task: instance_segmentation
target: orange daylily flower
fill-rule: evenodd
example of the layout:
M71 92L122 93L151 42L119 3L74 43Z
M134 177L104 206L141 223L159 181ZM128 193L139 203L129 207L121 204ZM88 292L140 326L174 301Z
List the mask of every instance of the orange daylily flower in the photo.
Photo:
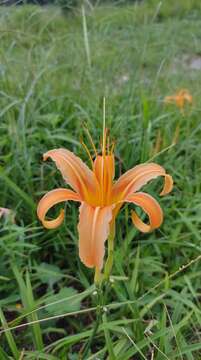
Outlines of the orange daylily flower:
M182 89L175 94L171 96L167 96L164 98L164 102L167 103L175 103L182 113L183 113L183 111L185 103L193 104L192 103L193 99L192 96L187 89Z
M142 208L149 218L149 224L144 223L139 217L135 211L132 212L132 220L134 225L142 232L148 232L157 228L162 224L163 218L163 213L161 208L157 201L149 194L139 191L145 184L159 176L163 176L165 180L164 187L159 195L165 195L172 190L173 182L172 177L168 175L162 166L154 163L146 163L136 166L125 173L116 181L114 181L115 169L115 160L113 149L108 145L106 150L107 134L105 130L103 139L102 152L100 156L93 145L96 156L94 162L89 154L92 165L92 170L78 157L68 150L62 148L51 150L45 153L43 157L44 160L51 158L59 169L66 183L70 185L73 190L65 188L60 188L50 191L40 200L37 210L38 217L45 228L52 229L57 227L64 221L64 210L62 210L57 218L53 220L46 220L46 215L50 208L59 203L71 200L81 203L79 214L79 222L78 226L79 238L79 255L82 262L89 268L95 267L100 270L102 269L105 250L104 245L114 224L116 216L124 203L132 203Z

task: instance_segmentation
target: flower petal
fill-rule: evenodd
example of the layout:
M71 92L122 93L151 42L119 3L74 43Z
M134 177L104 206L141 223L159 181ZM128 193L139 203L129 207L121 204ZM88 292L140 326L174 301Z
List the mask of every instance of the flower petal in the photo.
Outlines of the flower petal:
M164 177L165 177L165 181L163 189L160 194L160 196L163 196L171 192L171 191L173 187L173 180L172 176L171 176L167 174L165 174Z
M157 164L153 163L145 164L138 165L131 169L121 176L115 184L113 188L113 194L114 198L118 198L120 196L123 198L137 191L148 182L153 179L157 178L159 176L165 176L165 184L163 189L160 195L164 195L172 190L173 182L172 177L166 173L164 168Z
M164 98L164 102L167 104L168 103L172 103L176 101L176 95L171 95L173 96L167 96Z
M115 164L114 155L108 155L102 156L98 155L95 160L94 163L94 172L98 181L100 185L101 198L102 202L102 203L107 204L111 203L111 191L113 183L113 179L115 174Z
M51 150L44 154L43 158L45 160L49 157L55 162L57 167L61 172L64 179L82 198L84 200L89 200L90 196L90 193L94 195L97 191L98 183L94 174L88 167L86 164L84 164L80 158L76 156L71 152L65 149L57 149Z
M39 202L37 209L37 214L44 227L51 229L58 227L63 221L64 217L64 210L62 210L57 218L53 220L45 220L45 217L49 209L58 203L70 200L77 201L81 201L79 195L70 190L61 188L50 191L46 194Z
M137 229L144 233L149 232L157 228L162 224L163 220L163 213L161 208L159 204L153 197L148 194L141 192L140 192L133 195L131 195L124 200L127 202L131 202L138 206L140 206L143 210L148 216L149 218L150 224L147 224L142 221L136 213L134 210L132 213L132 220Z
M102 176L103 170L105 171L105 175L107 179L107 183L108 181L112 182L113 179L115 174L115 166L114 155L110 155L102 156L98 155L95 160L94 163L94 170L97 178L100 184L102 181Z
M78 228L79 234L79 255L82 262L88 267L97 267L101 269L103 265L103 260L105 251L104 247L104 243L108 237L110 230L110 226L109 224L112 219L112 206L102 207L93 207L83 202L80 208L80 216Z
M184 99L190 103L192 103L192 99L193 100L192 96L187 89L181 89L178 94L179 96L183 96Z

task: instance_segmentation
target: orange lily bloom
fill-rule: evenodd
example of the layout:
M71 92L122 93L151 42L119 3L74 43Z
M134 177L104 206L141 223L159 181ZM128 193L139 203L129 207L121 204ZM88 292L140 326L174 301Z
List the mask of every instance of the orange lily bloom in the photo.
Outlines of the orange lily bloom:
M179 92L171 96L167 96L164 98L164 102L167 103L175 103L182 113L183 113L183 111L185 103L189 103L192 104L193 99L191 94L190 94L188 90L184 89L181 89Z
M165 195L171 191L173 184L172 177L165 172L164 168L157 164L153 163L147 163L136 166L125 173L116 181L114 181L115 169L115 161L113 150L108 145L106 151L106 140L107 135L105 130L103 141L102 154L98 155L95 148L96 156L94 162L89 154L92 164L92 170L78 157L68 150L62 148L51 150L45 153L43 157L44 160L51 158L59 169L66 183L70 185L73 190L65 188L60 188L50 191L40 200L37 210L37 214L44 227L51 229L58 227L64 221L64 210L62 210L57 218L53 220L46 220L46 215L50 208L59 203L71 200L81 203L79 214L79 222L78 226L79 238L79 255L81 260L87 267L91 268L102 269L105 250L104 245L113 227L117 214L124 203L132 203L142 208L149 218L149 224L144 223L139 217L135 211L132 212L132 220L134 225L142 232L148 232L157 228L162 224L163 218L163 213L161 208L157 201L149 194L139 191L147 182L160 176L165 177L165 183L160 195Z

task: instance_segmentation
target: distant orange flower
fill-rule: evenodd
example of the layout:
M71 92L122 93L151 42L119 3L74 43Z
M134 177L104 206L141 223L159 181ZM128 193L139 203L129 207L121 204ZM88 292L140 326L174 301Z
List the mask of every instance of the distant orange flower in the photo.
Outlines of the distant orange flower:
M192 104L193 99L191 94L190 94L188 90L184 89L181 89L179 92L171 96L167 96L164 98L164 102L167 103L175 103L182 113L183 113L183 110L186 102L187 103Z
M165 180L163 189L160 195L165 195L172 190L173 182L172 177L165 172L164 168L157 164L153 163L147 163L136 166L125 173L118 180L114 182L115 168L115 162L113 150L108 143L107 132L105 129L103 138L102 151L101 155L98 154L92 141L92 143L96 156L94 162L87 148L92 165L92 170L70 151L61 148L48 151L43 156L44 160L51 158L59 169L66 183L70 185L73 190L65 188L58 188L47 193L40 201L38 205L37 212L38 216L44 227L51 229L58 227L64 221L64 210L61 210L60 214L55 220L46 220L45 218L48 211L51 207L61 202L72 200L81 203L78 228L79 236L79 255L82 262L89 268L95 267L100 270L102 269L105 250L104 244L112 229L117 215L124 202L136 204L142 208L149 218L149 224L144 223L138 216L136 212L132 211L132 220L137 229L143 232L148 232L159 227L163 220L163 213L161 208L157 201L150 195L139 191L147 182L160 176L164 176Z

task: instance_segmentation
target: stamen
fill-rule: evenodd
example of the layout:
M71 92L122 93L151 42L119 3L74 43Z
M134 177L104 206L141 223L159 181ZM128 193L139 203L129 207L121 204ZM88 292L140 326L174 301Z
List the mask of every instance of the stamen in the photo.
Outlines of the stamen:
M98 153L92 138L90 133L87 127L87 125L84 125L84 129L88 137L94 151L95 155L96 158L98 154Z
M115 141L113 141L112 144L110 152L111 155L114 153Z
M108 143L108 130L106 127L104 136L103 140L102 151L102 155L105 156L107 152L106 149L107 151Z
M107 141L107 155L111 154L110 153L110 149L109 151L110 145L110 137L108 134Z
M94 163L91 155L89 150L86 145L83 141L83 140L80 139L80 142L83 147L85 150L90 160L92 167L93 170L94 168Z
M106 143L105 145L106 139L106 135L105 120L105 97L103 97L103 144L102 151L102 155L105 155L105 147Z
M107 168L106 153L106 149L107 137L108 129L105 128L103 143L102 161L102 181L103 187L102 185L103 191L103 197L104 199L107 198Z
M106 136L105 119L105 96L103 99L103 126L102 143L102 147L101 168L101 198L102 204L104 204L104 200L105 184L105 154L106 140Z

